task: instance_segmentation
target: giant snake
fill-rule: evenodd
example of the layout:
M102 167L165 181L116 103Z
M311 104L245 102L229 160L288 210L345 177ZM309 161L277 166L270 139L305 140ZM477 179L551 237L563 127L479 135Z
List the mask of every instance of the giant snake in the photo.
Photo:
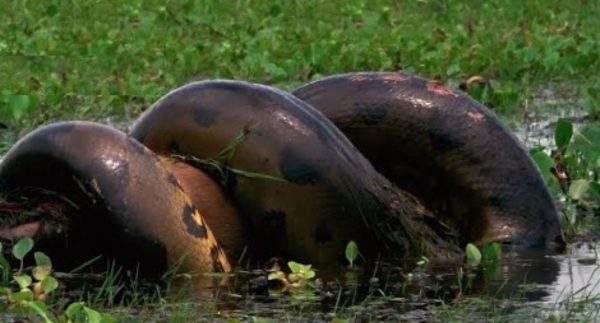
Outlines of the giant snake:
M263 259L274 255L315 264L341 262L347 241L356 240L366 258L373 260L382 254L403 257L422 255L442 259L457 257L466 243L504 242L515 248L544 249L562 243L557 208L535 164L513 134L491 112L471 98L434 82L401 72L391 73L354 73L327 77L288 93L264 85L228 80L196 81L169 92L146 111L132 126L129 134L96 123L77 121L56 123L39 128L16 143L0 163L0 192L11 198L31 195L44 199L59 195L73 209L68 219L70 229L61 230L42 221L14 226L12 236L18 236L25 226L33 227L26 234L43 240L56 236L80 239L73 251L80 245L142 266L151 272L162 272L176 263L185 271L231 271L242 249L249 248L251 256Z

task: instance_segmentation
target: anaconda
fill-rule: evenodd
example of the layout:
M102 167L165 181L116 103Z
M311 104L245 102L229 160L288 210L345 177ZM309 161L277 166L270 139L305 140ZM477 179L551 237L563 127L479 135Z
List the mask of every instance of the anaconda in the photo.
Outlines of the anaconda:
M70 221L73 229L63 232L72 241L60 245L60 253L57 258L73 256L81 252L83 256L95 256L94 252L116 257L135 266L135 262L139 262L142 270L153 272L164 272L170 264L181 263L182 269L188 271L229 271L231 266L208 225L197 210L172 173L166 171L158 157L145 147L125 134L110 127L88 122L62 122L40 128L20 140L7 154L0 165L0 191L10 196L32 195L32 192L49 192L65 198L77 209ZM79 250L80 247L99 248L95 250Z
M317 81L295 90L293 94L319 110L333 122L371 162L375 168L393 182L422 199L439 216L449 220L460 229L461 243L502 241L526 247L537 247L562 243L557 209L543 179L533 161L516 137L485 107L469 97L445 87L438 83L397 71L397 73L355 73L333 76Z
M415 252L441 258L457 256L466 242L505 241L524 248L539 248L561 238L556 208L539 173L526 152L506 127L486 109L466 96L429 81L402 73L356 73L331 77L308 85L290 94L266 86L237 81L205 81L188 84L169 93L152 106L132 127L131 135L162 158L148 157L149 151L141 149L152 162L141 165L129 139L109 140L97 147L80 141L96 131L109 132L105 127L75 125L85 136L69 131L60 136L43 129L31 135L13 148L0 166L0 191L26 183L42 186L50 178L52 182L68 182L73 175L86 191L95 192L99 176L108 183L104 191L121 193L101 196L110 220L116 218L123 236L157 245L173 264L181 255L183 244L196 259L186 268L198 271L230 271L227 257L217 241L221 241L228 252L234 254L244 245L249 245L256 257L282 256L316 264L343 260L343 248L349 240L357 241L368 258L373 259L383 251L405 257ZM127 164L131 174L124 179L106 167L84 166L79 160L94 161L104 154L122 150L125 145L127 153L118 154L120 163ZM67 170L60 178L37 172L27 173L22 165L57 165ZM215 184L200 171L183 162L191 163L212 174L225 186L205 191L203 186ZM42 158L31 158L22 147L43 150ZM227 210L227 215L208 216L198 210ZM69 187L50 187L56 190L75 191L71 182ZM151 204L142 208L135 198L147 202L153 196ZM142 186L130 191L129 181ZM236 206L243 211L243 220L235 212ZM195 178L206 179L208 184L198 184ZM54 144L41 148L39 143L47 141ZM195 194L206 194L204 198L196 198ZM232 201L221 195L230 194Z

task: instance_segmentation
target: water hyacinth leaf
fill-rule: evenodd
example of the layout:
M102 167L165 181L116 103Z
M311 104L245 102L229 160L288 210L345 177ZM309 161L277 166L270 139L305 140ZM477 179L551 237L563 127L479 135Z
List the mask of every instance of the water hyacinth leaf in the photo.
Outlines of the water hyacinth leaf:
M502 256L502 250L500 244L496 242L488 244L486 244L483 249L482 254L483 262L488 263L492 262L496 262L500 260Z
M13 276L13 278L17 283L21 289L26 289L30 286L32 282L32 278L28 275L15 275L17 276Z
M352 240L346 245L345 254L346 259L349 263L350 267L352 267L354 262L358 256L359 252L358 247L355 241Z
M572 137L573 133L573 127L572 123L567 120L563 119L559 119L556 124L555 133L554 137L556 146L562 151L564 151L569 143Z
M53 277L52 276L48 276L44 278L41 283L45 294L48 294L57 289L59 285L58 281Z
M117 319L111 315L107 313L101 313L101 318L100 322L103 323L117 323Z
M579 132L574 135L571 143L568 148L570 152L577 152L581 153L584 159L590 162L596 161L600 156L600 123L592 123L582 128Z
M580 179L578 180L573 181L569 187L569 196L575 200L578 200L582 198L587 192L590 186L590 182L584 179Z
M37 301L32 301L27 303L27 307L28 306L36 312L46 323L50 323L54 322L54 321L50 319L49 312L47 306L43 302Z
M37 266L33 268L32 273L33 277L38 281L42 281L43 280L49 276L52 270L50 266L45 265L43 266Z
M551 170L555 167L555 163L553 159L547 154L543 151L536 151L532 156L544 178L546 182L550 185L553 181L556 182L556 179L553 174Z
M22 289L22 290L18 292L13 294L13 300L16 302L32 302L34 298L33 292L29 289Z
M12 250L12 252L15 258L21 261L23 260L26 255L30 252L33 247L34 243L32 239L30 238L26 238L19 240L14 246Z
M288 261L288 266L293 274L296 274L302 277L303 279L308 280L316 276L314 270L312 270L312 265L306 265L292 261L290 261L289 263Z
M481 260L482 256L480 250L474 244L468 243L465 250L467 261L469 265L475 266L481 263Z
M83 308L85 312L89 323L99 323L102 321L102 317L99 312L86 306L83 307Z
M45 253L41 252L36 252L35 251L34 256L36 263L37 266L47 266L52 267L52 264L50 259Z
M309 268L308 270L303 273L303 276L305 280L309 280L315 277L316 275L315 271Z
M85 305L84 302L74 302L69 305L66 310L65 313L68 318L73 319L77 316L76 315L80 313L84 306Z
M291 262L288 262L288 266L290 269L292 273L300 273L304 265L301 264L293 261L289 261Z

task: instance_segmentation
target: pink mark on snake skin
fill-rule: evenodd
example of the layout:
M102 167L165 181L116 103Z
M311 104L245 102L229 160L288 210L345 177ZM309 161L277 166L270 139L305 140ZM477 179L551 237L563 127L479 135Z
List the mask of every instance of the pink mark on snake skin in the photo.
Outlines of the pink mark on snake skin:
M393 82L401 82L407 80L408 78L407 76L401 73L389 73L391 74L386 74L381 76L381 80L382 79L384 83Z
M470 111L466 113L473 121L478 123L484 121L485 117L482 113L475 111Z
M431 92L433 92L440 95L446 95L456 96L456 94L454 93L449 89L444 86L439 82L428 82L427 86L427 90Z

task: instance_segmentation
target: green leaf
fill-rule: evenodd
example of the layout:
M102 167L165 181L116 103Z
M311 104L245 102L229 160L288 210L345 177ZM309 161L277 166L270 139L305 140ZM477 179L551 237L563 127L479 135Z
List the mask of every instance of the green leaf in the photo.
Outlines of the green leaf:
M89 323L100 323L102 318L99 312L86 306L83 307L83 308L85 312Z
M27 303L27 306L34 310L46 323L50 323L54 322L50 319L49 312L47 307L44 303L37 301L31 301Z
M41 283L45 294L48 294L52 292L58 288L59 284L57 280L53 277L52 276L48 276L44 278Z
M107 313L102 313L101 316L101 323L117 323L117 319L113 316Z
M67 308L65 312L68 318L72 320L76 317L76 315L80 313L86 304L83 302L73 302L75 303L71 303Z
M309 280L315 277L316 275L315 271L310 269L308 270L304 273L304 278L305 280Z
M51 274L52 270L50 266L37 266L33 268L32 273L33 277L38 281L42 281L43 280Z
M34 298L33 292L31 290L27 289L23 289L23 290L13 294L13 300L16 302L32 302Z
M480 264L482 256L481 253L477 247L474 244L468 243L465 250L468 264L471 265L475 266L479 264Z
M293 261L289 261L291 262L288 262L288 266L293 274L295 274L305 280L308 280L312 278L316 275L313 269L312 270L312 265L307 265L301 264Z
M587 192L590 186L590 182L584 179L581 179L573 181L569 187L569 196L575 200L580 200Z
M31 102L29 95L10 95L8 101L8 105L12 112L12 116L15 121L20 121L27 113L29 109Z
M586 161L591 162L596 161L600 156L600 123L594 123L588 125L584 127L578 132L574 135L571 143L568 148L570 150L567 152L580 152L582 156Z
M492 243L490 243L485 245L482 251L482 258L484 263L496 262L500 260L502 256L502 250L500 244L496 242Z
M30 252L33 247L34 243L32 239L30 238L26 238L19 240L14 246L12 250L13 255L18 259L18 260L23 261L24 257Z
M28 275L15 275L17 276L13 276L13 278L17 283L21 289L25 289L29 287L30 286L32 282L32 278Z
M547 154L543 151L537 151L531 156L536 163L539 169L546 182L546 183L550 183L554 180L556 180L554 176L550 170L555 167L554 160Z
M354 262L358 256L359 252L358 247L355 241L352 240L347 243L345 250L345 256L347 260L349 263L350 267L352 267Z
M564 151L569 143L572 137L573 133L573 127L572 123L567 120L563 119L559 119L556 124L555 132L554 137L556 146L562 151Z
M300 273L305 266L304 265L293 261L289 261L288 263L288 267L289 267L292 273Z
M50 258L44 253L39 251L34 253L34 256L36 263L37 266L47 266L52 267L52 264Z

